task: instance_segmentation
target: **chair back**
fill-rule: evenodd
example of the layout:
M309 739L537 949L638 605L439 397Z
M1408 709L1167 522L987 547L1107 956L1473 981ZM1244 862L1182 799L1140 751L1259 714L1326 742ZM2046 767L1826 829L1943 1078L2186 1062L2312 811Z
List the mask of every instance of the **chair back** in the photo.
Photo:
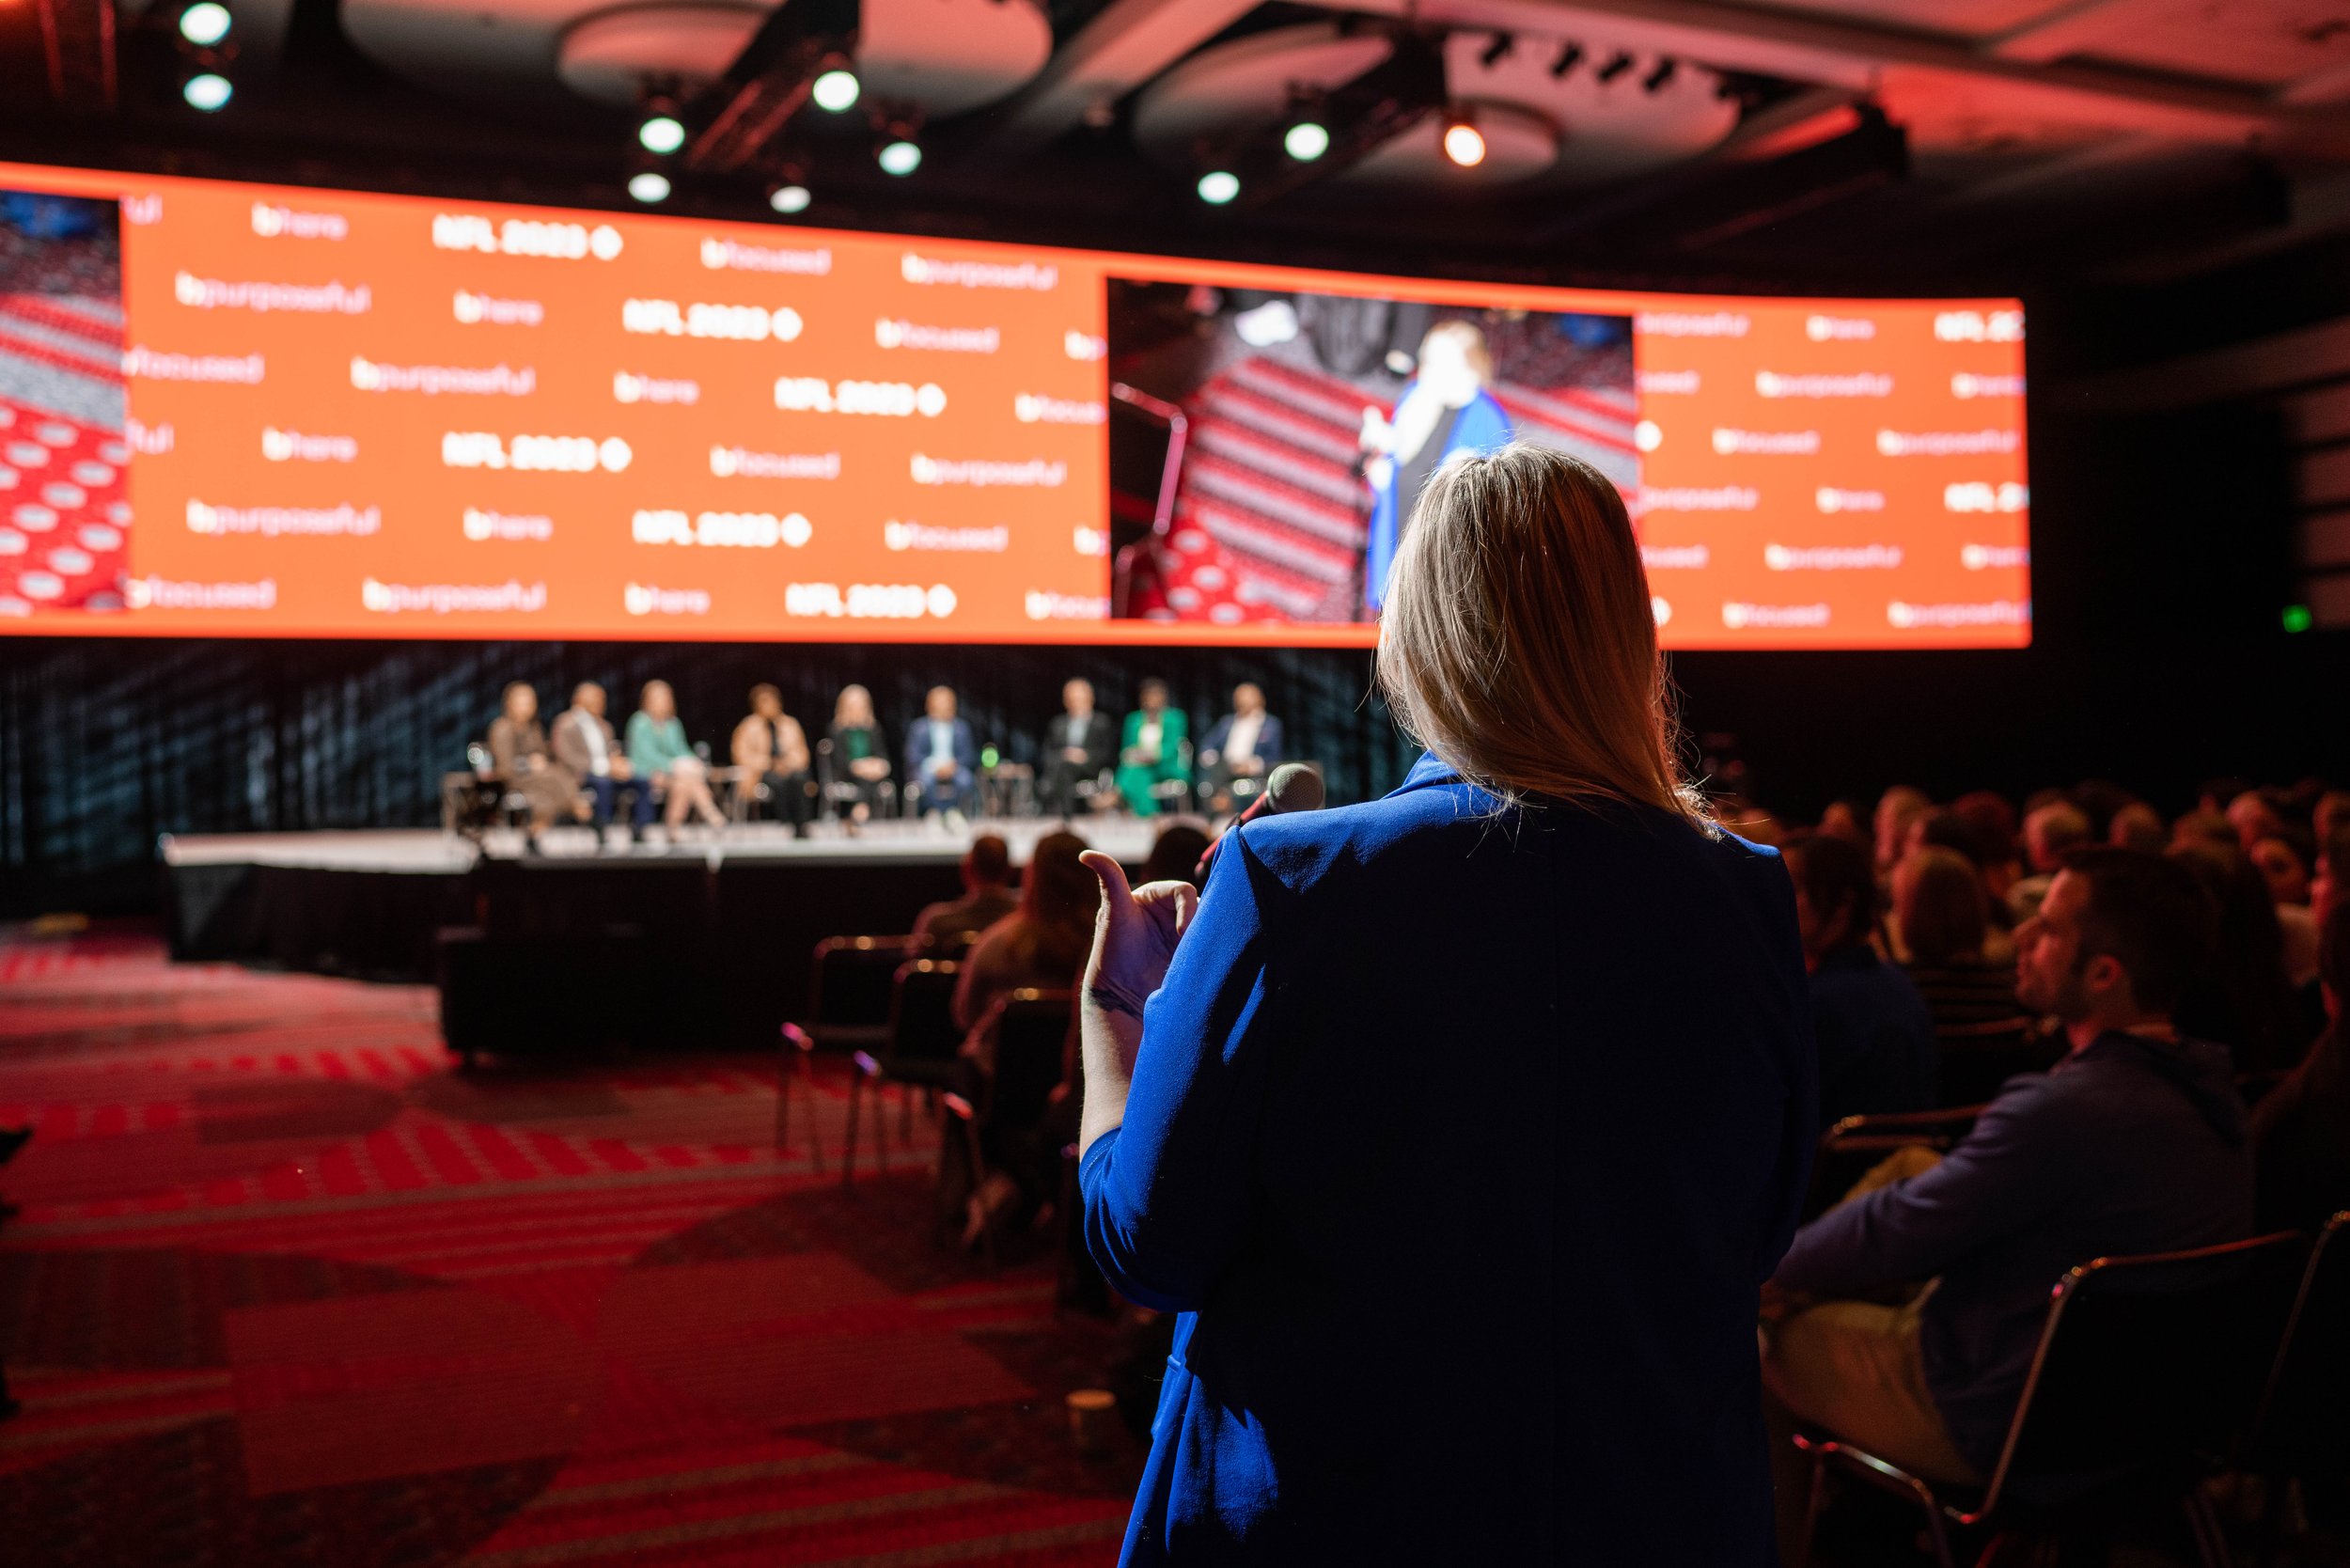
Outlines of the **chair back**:
M1852 1116L1839 1121L1823 1134L1812 1166L1810 1188L1805 1205L1805 1217L1814 1217L1839 1200L1864 1174L1896 1150L1915 1146L1945 1152L1964 1137L1985 1106L1978 1104L1935 1110Z
M2302 1475L2350 1468L2350 1210L2334 1215L2320 1233L2308 1260L2239 1466L2260 1473Z
M878 936L835 936L819 943L814 949L809 1002L809 1017L811 1031L829 1029L883 1029L889 1021L896 971L905 959L913 938L901 935Z
M2056 1502L2130 1477L2167 1471L2185 1476L2201 1458L2227 1453L2236 1445L2253 1415L2300 1277L2303 1237L2287 1231L2194 1250L2095 1260L2071 1270L2057 1286L2022 1396L1982 1506L1987 1513L2006 1494L2028 1504Z
M2042 1038L2028 1018L2021 1017L1936 1027L1935 1034L1939 1058L1940 1100L1946 1105L1983 1105L1996 1097L2006 1079L2021 1074L2046 1071L2063 1057L2062 1042Z
M1024 988L1009 992L995 1002L983 1025L994 1036L995 1067L988 1100L987 1121L998 1127L1028 1127L1042 1120L1052 1090L1061 1082L1066 1042L1073 1016L1073 991Z
M915 1061L949 1061L954 1058L964 1036L953 1019L953 1001L962 966L954 959L920 958L902 963L895 972L888 1020L887 1060L892 1065Z

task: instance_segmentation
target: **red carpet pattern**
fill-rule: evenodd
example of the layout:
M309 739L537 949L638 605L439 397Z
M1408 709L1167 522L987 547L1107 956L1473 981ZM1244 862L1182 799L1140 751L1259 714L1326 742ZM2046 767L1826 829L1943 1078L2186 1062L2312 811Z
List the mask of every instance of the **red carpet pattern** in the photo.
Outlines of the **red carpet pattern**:
M929 1134L901 1145L891 1105L886 1174L838 1186L846 1080L827 1071L813 1096L826 1174L810 1168L802 1098L779 1152L771 1063L745 1057L461 1075L440 1048L430 991L168 964L153 943L118 933L49 942L0 939L0 1124L31 1124L36 1140L0 1177L24 1214L0 1230L0 1345L23 1414L0 1424L0 1564L1079 1564L1113 1560L1141 1455L1120 1433L1108 1456L1082 1459L1071 1444L1062 1396L1101 1380L1116 1352L1105 1325L1055 1310L1050 1260L989 1272L932 1242Z

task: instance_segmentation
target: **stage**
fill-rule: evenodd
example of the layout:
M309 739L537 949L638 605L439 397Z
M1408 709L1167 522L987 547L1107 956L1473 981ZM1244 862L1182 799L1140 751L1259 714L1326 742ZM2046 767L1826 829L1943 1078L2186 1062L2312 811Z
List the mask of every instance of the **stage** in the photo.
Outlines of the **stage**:
M550 829L542 855L525 855L520 832L494 829L481 844L433 830L165 837L161 845L164 907L172 957L182 962L232 962L391 981L446 981L445 932L463 933L460 946L489 967L542 968L595 994L554 1000L604 1004L628 1043L652 1047L772 1046L779 1025L803 1013L813 946L827 936L904 933L922 905L959 892L958 864L972 836L990 831L1006 839L1018 867L1057 819L977 822L961 833L933 823L874 822L854 836L822 823L805 840L771 823L684 829L674 843L656 826L639 845L616 829L601 840L586 826ZM1104 816L1073 824L1089 842L1134 867L1146 858L1157 824Z

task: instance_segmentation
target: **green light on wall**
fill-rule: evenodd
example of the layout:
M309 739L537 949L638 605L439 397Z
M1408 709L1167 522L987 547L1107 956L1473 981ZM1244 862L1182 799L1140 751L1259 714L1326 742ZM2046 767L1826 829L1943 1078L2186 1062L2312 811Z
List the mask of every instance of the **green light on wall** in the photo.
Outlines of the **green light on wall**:
M1000 753L996 746L990 745L981 749L979 760L983 768L995 769L1000 762Z
M2292 604L2284 607L2281 613L2281 623L2284 631L2289 634L2297 634L2309 631L2313 623L2313 614L2307 604Z

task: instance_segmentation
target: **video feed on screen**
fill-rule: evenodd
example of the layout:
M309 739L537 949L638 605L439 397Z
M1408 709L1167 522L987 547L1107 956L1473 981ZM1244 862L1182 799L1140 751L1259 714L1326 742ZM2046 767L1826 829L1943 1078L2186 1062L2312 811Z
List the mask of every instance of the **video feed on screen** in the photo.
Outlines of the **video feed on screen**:
M1125 427L1147 424L1157 435L1113 440L1110 472L1119 557L1113 612L1121 619L1234 625L1251 622L1348 623L1375 621L1397 543L1421 488L1446 459L1525 440L1567 451L1590 463L1629 496L1639 489L1633 323L1630 315L1462 306L1341 294L1140 282L1113 277L1107 281L1109 371Z
M115 612L123 608L131 512L127 502L122 290L118 207L114 201L0 188L0 619L18 619L39 609Z

